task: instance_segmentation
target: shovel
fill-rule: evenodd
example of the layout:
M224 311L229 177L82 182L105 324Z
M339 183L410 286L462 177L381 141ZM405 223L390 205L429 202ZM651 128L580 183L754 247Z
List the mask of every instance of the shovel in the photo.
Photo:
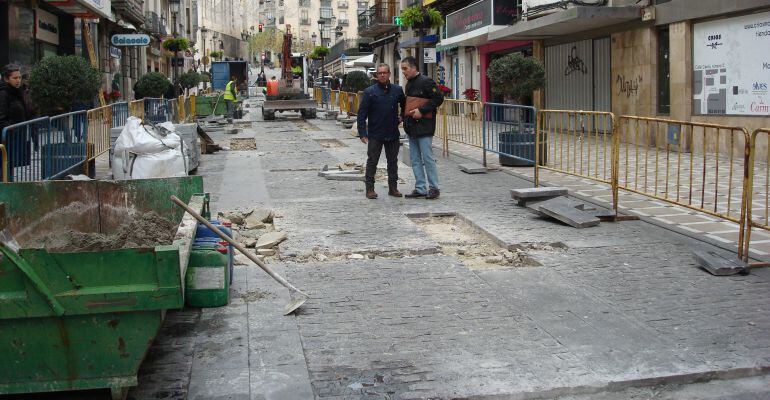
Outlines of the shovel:
M284 309L284 315L288 315L297 309L309 299L309 296L292 285L266 265L250 252L245 249L239 244L189 207L175 196L171 195L171 200L214 232L221 238L231 244L240 252L254 262L264 271L274 279L290 291L291 301Z

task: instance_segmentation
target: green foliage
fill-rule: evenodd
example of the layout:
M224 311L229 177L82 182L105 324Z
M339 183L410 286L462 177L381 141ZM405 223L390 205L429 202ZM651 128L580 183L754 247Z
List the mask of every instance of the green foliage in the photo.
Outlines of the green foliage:
M139 78L136 87L137 97L141 98L146 97L161 97L169 88L171 84L163 74L156 72L150 72Z
M329 54L330 50L328 47L324 46L316 46L314 50L312 52L316 54L316 58L323 58L327 56Z
M342 86L342 91L353 92L357 92L362 91L368 87L372 84L370 79L365 72L359 71L353 71L349 72L343 81Z
M200 83L201 82L210 82L211 76L209 72L205 71L204 71L199 74Z
M343 77L343 73L341 72L336 72L334 75L335 78L341 78Z
M35 64L30 75L31 94L35 103L43 113L50 114L69 111L76 102L90 102L98 95L101 84L101 76L98 70L94 69L83 57L71 55L69 56L53 56L47 57Z
M402 10L399 16L402 23L405 26L417 28L436 28L441 27L444 23L444 19L440 12L432 7L427 7L412 6ZM425 22L427 18L428 23L426 26Z
M263 51L269 51L273 54L279 53L282 51L284 34L274 28L267 28L263 31L251 36L248 41L248 45L251 52L256 54Z
M178 77L178 81L183 89L190 89L196 87L201 81L201 75L196 72L192 71L188 71Z
M220 50L221 51L211 51L209 54L211 58L217 59L222 57L224 53L224 52Z
M174 52L183 51L187 50L189 47L189 43L187 39L179 37L181 38L170 38L163 41L162 45L166 50Z
M496 60L492 61L487 71L487 75L491 82L492 93L510 96L512 99L520 101L523 97L531 95L533 91L540 89L545 85L545 71L543 65L537 60L531 57L525 57L518 53L512 53Z

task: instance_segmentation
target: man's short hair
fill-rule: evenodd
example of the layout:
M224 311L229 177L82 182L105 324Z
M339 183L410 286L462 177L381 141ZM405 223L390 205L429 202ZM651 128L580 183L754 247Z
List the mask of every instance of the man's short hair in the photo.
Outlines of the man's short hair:
M406 57L401 60L401 64L408 64L410 67L417 68L417 61L415 57L409 56L407 57Z
M271 79L276 79L276 76L272 76Z
M3 67L0 71L0 76L1 74L3 78L7 78L11 73L15 72L20 71L20 67L18 65L14 64L8 64Z
M377 70L381 68L387 68L388 72L392 71L391 70L389 65L385 63L381 63L377 65L376 70Z

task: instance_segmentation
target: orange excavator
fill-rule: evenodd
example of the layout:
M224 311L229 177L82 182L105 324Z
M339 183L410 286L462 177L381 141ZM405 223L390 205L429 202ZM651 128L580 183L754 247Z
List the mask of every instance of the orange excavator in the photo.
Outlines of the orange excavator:
M263 120L274 120L277 112L293 111L300 112L303 118L309 119L316 118L316 102L312 100L307 92L307 74L308 68L304 54L291 52L291 45L292 41L291 26L287 25L284 37L281 58L282 75L278 83L278 93L268 93L262 107Z

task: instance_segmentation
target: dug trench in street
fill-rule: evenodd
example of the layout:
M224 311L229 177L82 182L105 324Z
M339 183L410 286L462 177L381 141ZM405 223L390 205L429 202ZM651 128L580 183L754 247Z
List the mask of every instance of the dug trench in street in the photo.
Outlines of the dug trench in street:
M365 199L363 182L327 180L316 174L323 166L365 161L365 146L334 121L286 119L259 121L253 108L238 135L211 134L227 148L231 138L255 138L256 149L203 154L200 170L215 211L262 207L274 210L274 226L289 235L269 265L312 297L293 317L280 315L289 294L255 266L237 266L228 307L171 311L140 372L139 385L128 394L131 399L348 399L554 398L597 399L626 398L677 398L689 388L713 394L713 383L687 384L712 379L738 379L721 398L767 398L770 351L770 269L756 269L746 276L715 277L697 268L691 251L710 246L641 221L606 223L580 230L537 216L510 200L509 189L532 186L530 182L499 172L467 176L456 165L468 160L438 158L442 193L436 201L388 197L384 180L377 180L378 200ZM410 191L414 185L410 168L400 165L401 191Z

